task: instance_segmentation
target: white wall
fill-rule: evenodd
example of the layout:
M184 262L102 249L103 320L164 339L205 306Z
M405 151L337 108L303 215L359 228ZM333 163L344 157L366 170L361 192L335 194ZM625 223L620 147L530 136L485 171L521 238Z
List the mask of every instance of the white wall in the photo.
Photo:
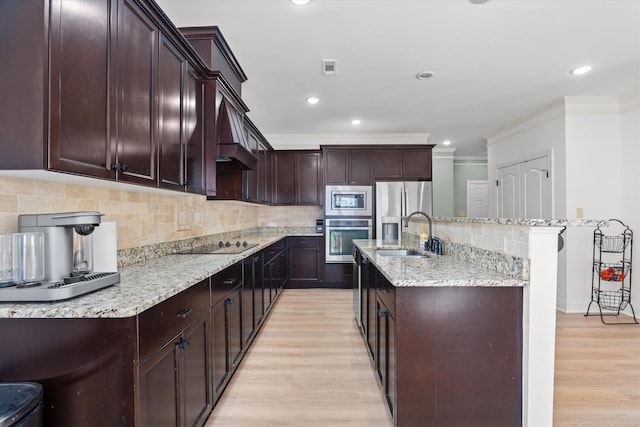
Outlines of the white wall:
M581 207L584 218L597 219L620 218L640 235L640 192L637 188L640 178L640 93L622 99L615 97L568 97L517 122L509 124L488 138L488 175L490 182L496 179L498 167L541 153L550 152L552 163L553 218L572 219L577 217L577 209ZM573 312L585 311L590 299L592 244L592 228L569 228L565 234L565 249L558 255L558 307L563 310ZM496 190L490 185L491 214L496 214ZM634 263L640 262L636 253Z
M537 155L551 153L551 172L553 200L552 217L557 218L567 218L565 199L566 178L565 173L565 111L564 102L558 102L519 121L506 126L487 139L488 182L495 182L497 178L497 171L499 167L518 162ZM489 199L490 203L490 216L497 217L497 194L495 186L490 185Z
M467 180L487 180L487 163L486 159L482 160L463 160L455 159L453 164L454 182L454 216L467 216Z
M437 148L433 150L432 161L433 204L433 216L438 217L454 217L454 183L453 166L454 158L453 154L456 149L445 149Z
M633 278L634 282L633 286L632 299L636 315L640 314L640 193L639 187L640 183L640 92L621 100L621 177L622 181L621 190L621 216L629 227L634 231L635 249L632 263L635 267L636 274ZM625 312L630 313L629 308Z

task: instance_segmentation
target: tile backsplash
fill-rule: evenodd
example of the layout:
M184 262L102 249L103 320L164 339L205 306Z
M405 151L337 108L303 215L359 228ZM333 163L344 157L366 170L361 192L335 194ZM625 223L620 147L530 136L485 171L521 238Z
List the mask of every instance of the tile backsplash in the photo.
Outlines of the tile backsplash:
M322 217L322 208L318 206L267 206L235 201L210 201L204 196L165 191L151 191L137 187L124 185L114 186L101 185L100 181L79 184L9 176L0 176L0 232L17 232L18 214L78 211L98 211L105 214L103 220L117 222L119 250L132 248L257 227L315 227L315 220Z

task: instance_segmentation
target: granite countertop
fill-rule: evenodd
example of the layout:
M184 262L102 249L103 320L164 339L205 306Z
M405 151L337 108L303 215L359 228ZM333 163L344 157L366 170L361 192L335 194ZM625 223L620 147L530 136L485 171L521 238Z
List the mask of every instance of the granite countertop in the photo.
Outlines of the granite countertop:
M125 267L120 269L121 279L119 284L71 299L53 302L0 303L0 318L122 318L134 316L247 257L286 237L287 233L266 234L256 233L246 235L245 240L260 244L239 254L183 254L170 255Z
M481 224L506 225L513 225L537 227L588 227L609 226L609 220L589 219L529 219L507 218L463 217L432 217L433 222L449 222L458 223Z
M375 240L355 240L354 243L378 270L396 287L449 287L453 286L510 287L522 287L527 285L528 281L502 274L462 260L455 257L424 252L430 258L398 258L381 256L376 254L377 249L387 248ZM395 249L398 246L389 246Z

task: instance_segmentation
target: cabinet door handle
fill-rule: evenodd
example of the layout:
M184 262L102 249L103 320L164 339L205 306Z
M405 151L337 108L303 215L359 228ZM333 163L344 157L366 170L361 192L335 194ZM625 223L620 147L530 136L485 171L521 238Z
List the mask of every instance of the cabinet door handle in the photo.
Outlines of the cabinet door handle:
M226 302L224 303L229 305L234 303L234 299L232 298L228 298L224 301Z
M378 316L383 318L385 317L389 317L389 312L387 311L379 311L378 314Z
M185 318L193 311L193 308L189 308L181 310L177 314L176 312L176 317L184 319Z
M187 338L185 339L181 339L180 343L178 345L181 349L185 349L191 342L191 338Z
M231 286L236 284L237 280L236 278L231 278L229 279L224 279L222 282L222 284L226 286Z

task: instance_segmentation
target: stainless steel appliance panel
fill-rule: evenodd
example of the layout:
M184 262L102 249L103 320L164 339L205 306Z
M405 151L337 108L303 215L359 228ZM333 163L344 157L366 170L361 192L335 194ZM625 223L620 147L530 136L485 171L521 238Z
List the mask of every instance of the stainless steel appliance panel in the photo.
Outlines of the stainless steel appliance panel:
M398 182L376 182L375 191L375 198L376 238L382 238L383 234L382 226L384 217L400 217L401 219L416 211L422 211L432 216L432 183L427 181L400 181Z
M353 245L352 241L355 239L372 239L372 219L348 219L325 219L325 263L347 263L352 262L353 250Z
M325 217L336 216L363 217L372 217L373 213L373 207L372 186L366 186L332 185L325 188Z
M418 211L426 212L429 216L432 216L432 183L424 181L404 181L406 207L404 216L407 216L413 212Z

